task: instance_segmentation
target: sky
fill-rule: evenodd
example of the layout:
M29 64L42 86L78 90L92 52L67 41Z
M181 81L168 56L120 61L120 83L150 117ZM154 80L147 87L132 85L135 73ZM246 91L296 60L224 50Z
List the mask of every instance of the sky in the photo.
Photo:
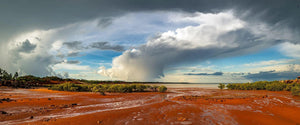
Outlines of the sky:
M271 81L275 80L294 79L300 75L300 0L174 0L153 0L149 1L137 0L55 0L48 1L33 0L1 0L0 5L0 67L10 72L17 72L21 75L50 76L58 76L64 78L70 78L96 80L110 80L166 82L215 83L226 83L249 82L265 80Z

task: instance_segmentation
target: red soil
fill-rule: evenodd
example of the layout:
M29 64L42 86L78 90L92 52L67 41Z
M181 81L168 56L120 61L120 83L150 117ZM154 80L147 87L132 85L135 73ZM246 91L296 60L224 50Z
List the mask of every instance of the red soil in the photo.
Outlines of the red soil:
M300 124L300 108L299 97L292 97L289 92L252 91L237 91L206 89L170 89L168 93L156 93L152 92L138 93L128 93L126 94L114 93L103 96L97 93L81 92L67 92L55 91L44 89L1 89L0 91L0 99L5 98L9 98L13 100L9 102L3 101L0 105L0 111L4 111L8 114L0 114L0 124L53 124L57 125L64 124L105 124L109 125L114 124L126 124L130 125L149 124L223 124L243 124L247 125L258 124Z

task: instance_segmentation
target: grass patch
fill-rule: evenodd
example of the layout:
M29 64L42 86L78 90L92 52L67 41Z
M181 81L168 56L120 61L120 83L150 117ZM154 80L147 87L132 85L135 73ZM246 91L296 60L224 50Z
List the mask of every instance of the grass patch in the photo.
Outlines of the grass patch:
M47 89L53 90L64 91L83 92L98 92L103 95L105 95L105 92L118 93L126 93L137 92L141 92L150 91L157 92L157 88L159 91L160 92L166 92L167 88L168 87L163 86L159 86L153 85L155 86L140 84L76 84L68 82L65 83L51 86Z

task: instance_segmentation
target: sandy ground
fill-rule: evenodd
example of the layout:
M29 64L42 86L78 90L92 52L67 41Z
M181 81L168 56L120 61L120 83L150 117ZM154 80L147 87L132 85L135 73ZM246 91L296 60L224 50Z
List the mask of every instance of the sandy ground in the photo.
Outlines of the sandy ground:
M300 97L294 97L288 92L252 91L241 91L209 89L193 88L169 89L167 93L156 93L152 92L138 93L129 93L123 94L117 93L113 93L103 96L97 93L83 92L65 92L48 90L44 88L38 89L18 89L0 88L0 118L0 124L6 125L9 124L42 124L49 125L53 124L64 125L72 124L85 125L89 124L94 125L100 124L107 125L118 124L133 125L157 124L164 125L178 125L201 124L243 124L247 125L260 124L273 124L271 125L282 124L286 125L293 124L300 124Z

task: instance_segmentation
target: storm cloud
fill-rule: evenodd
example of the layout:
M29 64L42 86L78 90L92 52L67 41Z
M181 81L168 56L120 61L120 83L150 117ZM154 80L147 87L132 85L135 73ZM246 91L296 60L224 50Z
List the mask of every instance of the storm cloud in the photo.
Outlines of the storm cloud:
M112 68L108 69L101 67L98 73L111 77L115 77L127 80L138 80L145 81L157 78L164 77L163 69L170 65L184 63L188 62L203 61L214 58L221 58L241 55L258 51L268 47L288 41L297 43L300 37L288 29L281 28L280 31L277 26L271 27L267 24L261 23L261 25L254 25L253 22L248 22L236 17L232 11L227 12L215 13L202 13L198 12L194 13L180 13L171 20L177 22L194 23L194 25L176 29L177 30L162 33L148 40L147 43L137 48L125 51L121 56L114 58Z
M68 48L74 50L78 50L91 49L106 50L120 51L124 51L125 47L120 45L113 45L108 42L93 42L86 46L85 47L82 43L84 42L77 41L73 41L71 42L64 42L63 45L64 45Z
M71 64L79 64L81 62L77 60L67 60L66 63Z
M124 46L118 45L112 45L108 42L96 42L92 43L90 46L89 44L89 48L93 48L101 50L109 50L120 51L124 51Z
M223 72L216 72L212 73L187 73L183 75L196 75L203 76L208 75L212 75L216 76L223 75Z
M300 72L288 71L284 71L280 72L280 71L278 72L274 70L270 71L262 71L258 73L252 73L248 74L245 76L244 77L248 79L250 79L254 81L261 81L278 80L282 80L293 79L297 78L300 74Z
M59 1L55 0L49 1L31 0L27 2L15 0L5 0L1 1L0 8L1 21L0 24L1 29L6 29L0 31L0 36L3 42L15 34L36 29L49 29L63 26L72 23L93 19L99 17L109 17L121 15L129 12L140 11L172 10L180 10L189 12L193 12L197 11L206 13L209 12L219 12L225 10L232 9L237 10L239 17L247 18L247 20L251 20L251 18L259 19L272 24L280 23L299 30L298 22L300 22L300 17L296 15L300 12L299 5L299 1L295 0L290 1L274 0L262 0L258 1L248 0L232 0L228 1L220 0L186 0L188 1L176 0L149 1L121 0L92 0L86 1L82 0L70 1L72 0ZM104 24L109 24L109 20L106 20ZM248 16L242 16L246 11ZM71 7L65 7L67 6L73 6Z
M78 41L74 41L72 42L66 42L62 44L66 46L70 49L82 49L83 47L82 46L82 42Z
M35 44L31 44L29 40L25 40L25 41L20 44L22 45L19 45L18 51L26 53L29 53L33 51L36 47L36 45Z
M280 44L284 45L281 52L290 57L299 58L298 54L294 54L299 52L300 15L299 1L267 0L258 1L248 0L233 0L229 1L219 0L158 0L146 1L126 0L91 0L87 1L81 0L48 1L32 0L27 1L9 0L3 0L0 5L0 28L0 66L12 72L18 71L24 74L43 75L51 75L56 73L52 70L54 65L66 58L79 56L81 52L88 51L87 47L95 49L123 52L122 56L114 57L112 68L101 67L99 71L100 74L120 79L137 80L152 80L156 78L164 77L164 69L169 66L175 64L198 62L204 61L208 59L232 57L246 54L256 52L269 47ZM176 27L175 29L161 30L162 26L156 24L163 24ZM138 39L138 35L152 33L145 41ZM130 36L131 40L121 41L123 35ZM153 14L158 16L151 16L159 20L150 20L146 17ZM140 22L134 22L131 18L136 16ZM171 19L166 22L161 21L160 18ZM103 42L92 42L96 39ZM150 14L140 18L145 13ZM163 12L166 15L158 15ZM157 30L157 32L152 32L152 30ZM145 21L147 24L140 23ZM66 46L66 49L61 46Z

